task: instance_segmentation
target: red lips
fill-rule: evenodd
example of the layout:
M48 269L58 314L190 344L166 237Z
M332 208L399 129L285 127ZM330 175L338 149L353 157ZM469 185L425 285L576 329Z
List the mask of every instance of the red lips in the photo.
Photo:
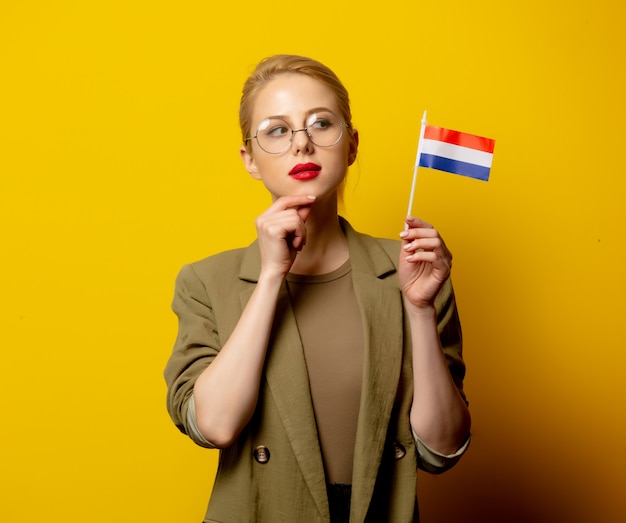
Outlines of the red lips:
M291 170L289 174L292 178L300 180L307 180L312 179L318 176L321 170L321 166L314 163L308 162L310 163L299 164L295 165Z

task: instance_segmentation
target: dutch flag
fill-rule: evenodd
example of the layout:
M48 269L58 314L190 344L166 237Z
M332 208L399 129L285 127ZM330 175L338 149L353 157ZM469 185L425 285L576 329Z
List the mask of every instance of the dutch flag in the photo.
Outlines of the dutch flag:
M488 181L495 144L495 140L443 128L427 125L424 130L420 157L419 166L440 170L481 180Z

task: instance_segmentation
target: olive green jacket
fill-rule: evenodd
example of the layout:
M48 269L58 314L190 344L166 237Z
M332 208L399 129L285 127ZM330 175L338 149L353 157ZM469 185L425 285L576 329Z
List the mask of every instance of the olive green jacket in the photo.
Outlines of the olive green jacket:
M354 457L350 522L386 522L401 523L418 521L416 493L417 471L420 462L409 421L413 390L409 324L404 314L396 267L400 251L400 241L375 238L355 232L348 223L341 220L348 240L354 287L364 324L365 353L362 391ZM250 522L325 523L330 522L324 471L301 341L284 285L278 301L257 408L250 422L233 445L220 451L219 466L205 522L236 523ZM230 335L255 287L260 271L260 254L256 242L247 248L228 251L184 267L178 277L172 306L179 319L179 334L164 373L168 387L167 408L174 422L183 433L190 434L186 413L196 378L211 362ZM436 300L440 336L451 373L461 393L465 369L461 354L461 334L452 287L448 280Z

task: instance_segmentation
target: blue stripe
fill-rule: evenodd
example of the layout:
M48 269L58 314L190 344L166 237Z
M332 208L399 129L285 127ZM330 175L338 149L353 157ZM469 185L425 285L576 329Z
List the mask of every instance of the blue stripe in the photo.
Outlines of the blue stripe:
M490 168L470 163L464 162L429 154L422 153L420 157L420 166L444 171L473 178L488 182Z

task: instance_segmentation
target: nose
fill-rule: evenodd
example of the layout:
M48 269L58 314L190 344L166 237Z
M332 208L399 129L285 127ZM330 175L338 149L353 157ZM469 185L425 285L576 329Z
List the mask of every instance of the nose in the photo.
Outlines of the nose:
M295 146L297 152L305 149L309 149L312 145L308 132L307 128L292 130L292 135L291 140L292 144L292 148Z

